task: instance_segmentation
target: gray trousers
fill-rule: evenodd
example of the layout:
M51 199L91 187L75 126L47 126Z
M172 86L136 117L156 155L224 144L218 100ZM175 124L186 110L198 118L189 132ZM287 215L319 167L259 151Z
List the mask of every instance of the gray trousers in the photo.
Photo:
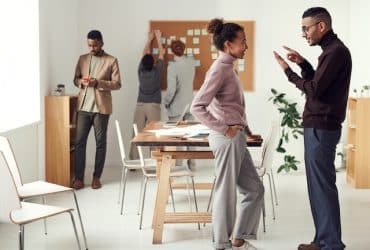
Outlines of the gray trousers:
M212 213L213 231L213 244L216 249L232 248L230 240L231 236L236 239L256 239L256 236L259 224L263 202L264 192L264 186L257 173L249 152L246 146L246 142L245 133L240 130L234 138L227 137L217 132L212 131L209 137L209 143L215 157L215 167L216 179L214 193ZM238 211L238 216L236 216L237 188L242 196Z

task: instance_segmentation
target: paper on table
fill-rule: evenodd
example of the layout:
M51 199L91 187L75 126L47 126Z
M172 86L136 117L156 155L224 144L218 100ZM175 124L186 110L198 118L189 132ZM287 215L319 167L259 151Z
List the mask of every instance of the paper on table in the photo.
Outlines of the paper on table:
M156 136L179 136L190 137L198 135L204 135L209 134L210 130L209 128L201 124L195 124L197 125L193 125L184 127L180 127L165 129L152 130L148 130L148 132L151 132L156 134Z

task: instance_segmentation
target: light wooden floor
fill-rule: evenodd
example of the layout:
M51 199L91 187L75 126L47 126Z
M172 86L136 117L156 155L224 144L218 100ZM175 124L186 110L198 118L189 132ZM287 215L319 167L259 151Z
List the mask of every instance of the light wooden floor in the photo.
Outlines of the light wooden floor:
M152 249L200 250L211 249L211 225L207 225L198 232L196 224L186 224L165 225L163 241L164 245L152 245L152 231L150 227L155 194L155 182L149 182L144 217L144 227L142 231L138 230L140 216L136 215L140 188L139 182L141 177L141 172L131 173L127 186L125 212L123 216L119 215L119 205L117 204L120 170L118 166L105 167L103 179L103 188L99 190L93 190L88 186L84 189L77 192L84 222L90 250L106 250L129 249L137 250ZM307 196L305 177L302 170L300 173L276 175L276 184L278 189L279 205L276 209L277 217L275 221L272 220L271 207L269 197L269 190L266 181L267 227L267 232L263 233L260 227L259 239L252 243L260 249L273 250L294 250L300 242L309 242L313 235L313 226ZM337 174L341 205L343 238L348 250L370 250L370 190L357 190L346 184L344 171ZM26 234L25 241L27 250L61 249L59 250L77 249L69 217L62 215L48 221L48 235L44 236L42 221L26 226ZM6 250L17 249L18 238L18 228L13 225L0 224L0 250ZM175 200L177 210L188 211L187 191L175 190ZM197 167L197 180L201 182L211 181L212 167L202 167ZM58 198L50 197L47 201L53 204L73 206L73 198L67 195L63 195ZM208 191L198 191L199 208L205 210L209 193ZM86 179L87 185L91 178L87 175ZM172 209L169 204L168 209Z

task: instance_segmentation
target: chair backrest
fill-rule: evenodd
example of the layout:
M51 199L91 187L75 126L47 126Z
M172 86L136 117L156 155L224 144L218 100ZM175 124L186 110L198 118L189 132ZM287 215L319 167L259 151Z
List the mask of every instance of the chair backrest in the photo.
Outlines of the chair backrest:
M11 214L12 210L21 208L19 197L17 191L12 175L11 176L9 165L7 161L3 152L0 152L0 223L12 223L11 218Z
M5 137L0 136L0 152L2 152L10 170L10 172L14 180L16 187L19 188L23 185L22 182L18 166L12 149L10 144L9 140Z
M266 171L271 169L272 168L273 158L274 153L276 148L279 131L280 125L278 121L273 121L271 125L270 132L266 139L263 147L262 156L262 162L261 166L266 169Z
M122 164L126 165L125 164L126 160L126 156L123 142L121 131L120 125L118 120L115 120L116 129L117 135L119 146L121 158Z
M137 146L137 148L139 156L140 161L142 166L145 167L145 162L143 154L142 148L141 146ZM138 134L138 128L136 123L133 123L134 135L137 136Z

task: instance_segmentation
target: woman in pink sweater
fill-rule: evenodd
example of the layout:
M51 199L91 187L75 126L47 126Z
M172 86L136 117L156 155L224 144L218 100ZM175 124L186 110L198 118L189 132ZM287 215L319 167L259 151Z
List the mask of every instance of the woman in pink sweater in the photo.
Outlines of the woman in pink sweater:
M215 166L216 180L214 190L214 197L212 213L213 229L213 242L215 249L256 249L246 239L256 239L256 235L263 202L264 188L262 183L258 176L249 152L246 146L246 139L245 134L252 136L247 123L245 112L244 94L238 77L233 69L233 64L235 60L243 58L247 49L246 38L243 28L239 25L234 23L225 23L219 19L212 19L208 25L208 32L213 34L213 43L219 51L219 56L208 70L204 83L194 99L191 108L191 113L203 124L212 130L209 136L209 143L215 157ZM237 188L242 196L237 216L236 217Z

